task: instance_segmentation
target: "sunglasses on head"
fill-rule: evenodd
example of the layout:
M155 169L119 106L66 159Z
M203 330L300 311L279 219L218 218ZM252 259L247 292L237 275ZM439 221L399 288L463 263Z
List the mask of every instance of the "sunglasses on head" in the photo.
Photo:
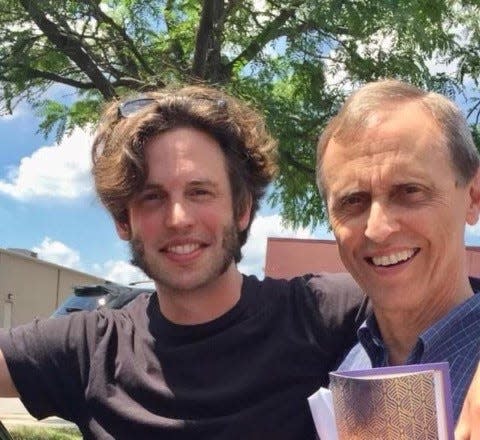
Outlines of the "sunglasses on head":
M140 97L134 99L125 101L120 104L118 108L118 116L120 117L127 118L132 116L146 107L155 103L162 103L162 98L159 99L147 97ZM204 101L216 104L218 109L225 109L227 106L227 102L222 99L213 99L197 97L179 97L187 100ZM232 149L238 153L242 158L247 160L251 158L249 151L246 149Z
M156 102L161 102L161 99L158 99L146 97L141 97L134 99L125 101L120 104L118 108L118 113L119 117L127 118L135 114L146 107L155 103ZM215 103L220 110L226 108L227 104L225 100L219 99L218 100L205 98L192 98L199 101L206 101ZM184 99L193 99L189 97Z

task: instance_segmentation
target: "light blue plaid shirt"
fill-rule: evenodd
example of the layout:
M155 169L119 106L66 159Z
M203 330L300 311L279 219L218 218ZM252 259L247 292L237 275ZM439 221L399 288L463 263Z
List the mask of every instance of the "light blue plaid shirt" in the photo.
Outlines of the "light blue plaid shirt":
M407 359L406 364L430 363L445 361L449 363L452 388L453 411L454 421L458 419L462 406L464 398L480 358L480 292L457 307L420 335L414 348ZM388 365L388 356L374 316L372 314L358 330L359 343L350 351L341 364L338 369L343 371L376 367L383 367Z

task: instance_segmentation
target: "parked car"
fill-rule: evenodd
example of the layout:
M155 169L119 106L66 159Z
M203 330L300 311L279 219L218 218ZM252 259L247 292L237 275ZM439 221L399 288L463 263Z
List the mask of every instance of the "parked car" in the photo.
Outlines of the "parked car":
M74 287L73 293L55 310L52 317L67 315L73 312L86 310L89 311L104 307L115 309L121 308L142 293L153 293L154 289L142 288L137 288L118 284L110 282L104 284L84 285Z

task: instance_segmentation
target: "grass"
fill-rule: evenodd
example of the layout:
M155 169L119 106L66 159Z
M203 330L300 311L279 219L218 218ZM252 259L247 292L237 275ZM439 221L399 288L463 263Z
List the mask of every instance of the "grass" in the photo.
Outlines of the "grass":
M14 440L80 440L83 438L77 428L41 428L20 426L18 427L10 427L9 432Z

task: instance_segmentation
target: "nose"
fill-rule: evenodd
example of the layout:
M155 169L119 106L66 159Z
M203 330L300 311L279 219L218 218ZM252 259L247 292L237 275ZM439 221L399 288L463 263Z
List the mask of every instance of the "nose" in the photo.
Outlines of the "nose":
M192 226L194 219L191 210L188 205L185 201L173 201L169 204L168 211L166 217L166 226L170 228L177 229L183 229Z
M399 230L399 224L394 211L384 204L379 202L373 202L370 207L365 232L365 236L374 242L379 243L383 242L393 233Z

